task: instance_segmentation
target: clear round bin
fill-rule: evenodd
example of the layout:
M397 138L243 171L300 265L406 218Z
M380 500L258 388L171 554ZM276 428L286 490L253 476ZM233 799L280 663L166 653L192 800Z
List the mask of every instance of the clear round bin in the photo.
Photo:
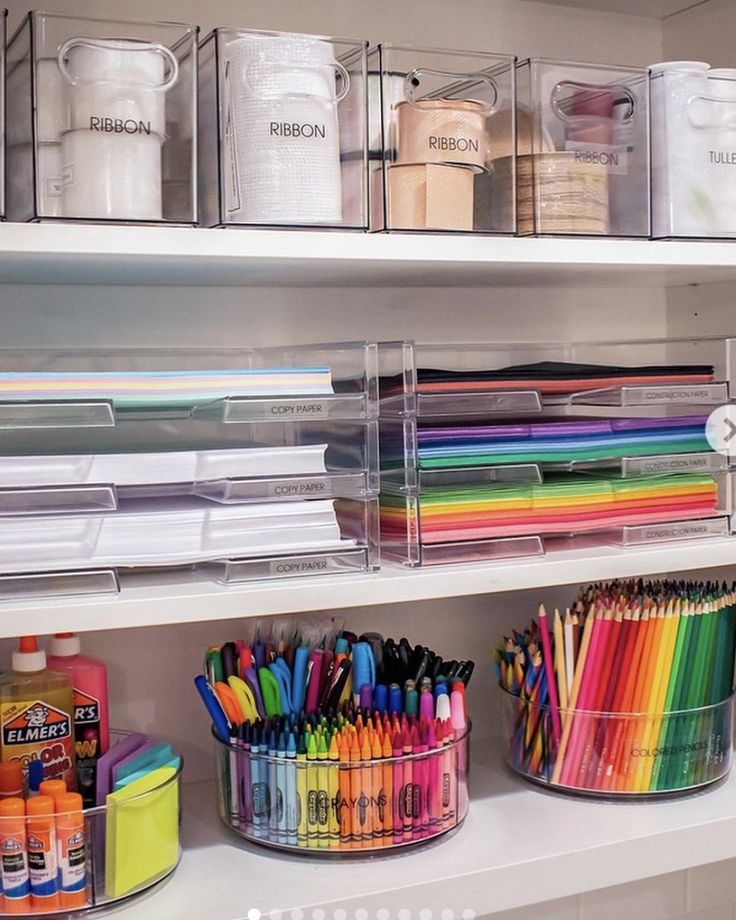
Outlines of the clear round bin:
M526 779L555 791L611 798L657 797L697 791L718 782L730 772L732 758L733 695L718 703L696 709L656 713L633 713L560 710L561 733L558 740L554 736L550 706L538 705L514 695L503 689L503 719L506 763L517 773Z
M105 805L70 814L58 813L52 816L0 817L0 853L6 882L4 896L0 898L0 917L19 915L43 917L58 915L66 916L98 909L132 898L160 883L176 869L180 858L180 792L181 758L177 767L161 768L161 780L137 795L114 794L118 799ZM39 861L44 859L37 841L46 834L46 847L55 838L63 863L64 891L43 897L33 893L10 901L7 879L27 877L29 864L39 869ZM126 733L115 732L112 739L113 744L123 739ZM54 824L53 833L49 831L49 824Z
M253 752L214 739L218 783L218 811L225 825L249 841L310 856L359 855L419 844L447 833L462 824L468 812L468 774L469 728L463 735L427 753L409 754L400 757L344 762L320 760L302 761Z

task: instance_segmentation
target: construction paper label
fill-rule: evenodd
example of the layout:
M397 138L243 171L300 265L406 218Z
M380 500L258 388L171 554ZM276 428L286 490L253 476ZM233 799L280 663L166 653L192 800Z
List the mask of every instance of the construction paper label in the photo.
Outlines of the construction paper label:
M308 559L286 559L272 560L270 563L270 574L274 576L295 576L300 575L317 574L329 569L331 557L329 556L315 557L313 556Z
M709 386L695 386L657 387L636 387L637 401L641 400L641 404L652 403L700 403L704 400L709 401L713 396L713 391Z
M276 498L309 497L331 497L333 493L331 480L301 479L270 483L269 487L269 497Z
M86 881L86 851L84 831L80 828L72 828L62 832L59 843L60 847L60 854L59 865L62 890L68 892L80 891L84 890ZM80 814L80 821L83 821Z
M675 523L670 525L664 524L638 528L634 531L636 536L634 542L640 543L685 539L723 534L725 535L726 530L722 521L718 519L714 521L699 521Z
M567 141L565 150L575 152L575 162L588 165L599 165L605 167L607 172L614 175L628 175L628 161L629 151L626 147L573 141Z
M101 756L100 735L100 703L98 699L77 688L73 689L75 747L78 791L82 794L85 807L93 807L96 802L96 792L95 783L97 759Z
M71 715L40 700L6 702L0 706L0 722L2 726L2 756L4 760L19 760L26 772L31 759L40 759L44 765L44 779L61 778L73 789L74 779L72 748L73 743Z
M642 460L630 460L627 464L627 471L638 472L645 474L671 472L691 472L716 470L722 468L722 461L720 455L711 454L701 455L695 454L691 456L683 455L669 457L649 458Z

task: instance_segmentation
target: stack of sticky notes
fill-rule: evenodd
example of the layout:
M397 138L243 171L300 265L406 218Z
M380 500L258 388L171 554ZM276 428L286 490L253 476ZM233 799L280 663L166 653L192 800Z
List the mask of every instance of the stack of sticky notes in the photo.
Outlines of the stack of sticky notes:
M109 898L118 898L136 891L164 876L176 866L179 856L179 788L178 779L181 768L181 759L168 744L158 742L143 734L127 735L98 761L97 804L107 806L104 839L104 890Z

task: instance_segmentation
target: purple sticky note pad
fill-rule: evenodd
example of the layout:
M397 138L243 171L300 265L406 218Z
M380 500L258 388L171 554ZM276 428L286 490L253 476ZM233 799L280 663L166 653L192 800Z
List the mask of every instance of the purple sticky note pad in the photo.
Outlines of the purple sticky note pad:
M151 743L151 737L143 733L131 733L109 749L97 762L96 791L96 806L104 805L108 794L112 791L112 769L114 765L128 758L133 754L138 752L142 747Z

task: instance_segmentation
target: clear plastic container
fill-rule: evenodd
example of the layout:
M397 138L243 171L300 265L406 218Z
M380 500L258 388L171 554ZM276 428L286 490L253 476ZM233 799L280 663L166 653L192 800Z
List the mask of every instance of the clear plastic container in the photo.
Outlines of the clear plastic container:
M604 496L605 505L597 504L584 515L572 513L549 516L549 501L554 499L549 478L543 483L493 481L495 470L482 469L463 471L472 479L460 481L455 473L431 476L432 486L426 487L424 473L419 476L419 489L399 487L384 482L380 496L381 558L409 566L480 561L539 555L563 549L593 549L604 545L625 547L727 536L731 531L730 498L731 482L726 474L688 476L640 477L633 479L606 477L601 483L592 475L576 477L574 482L558 478L553 485L559 489L558 503L565 504L571 491L586 493L591 487ZM649 500L645 509L636 509L636 496L654 487L664 493L658 504ZM524 505L525 516L516 515L509 520L507 509L511 500ZM677 497L692 490L702 493L702 498L690 504L691 496Z
M0 220L4 219L6 214L5 192L6 166L5 140L6 136L6 107L5 80L1 80L0 85L0 137L3 141L0 145ZM7 9L0 9L0 61L2 65L2 73L5 73L6 45Z
M410 341L381 343L379 350L381 416L415 416L422 419L437 418L494 417L540 414L542 409L564 410L568 408L625 410L634 414L678 407L719 407L731 399L736 357L736 340L712 337L697 339L663 339L599 342L547 343L483 343L446 345L415 343ZM554 373L560 363L584 366L562 368L565 373ZM604 366L591 373L591 365Z
M646 70L618 66L596 65L532 58L517 65L517 226L520 235L564 235L648 237L650 232L649 207L649 143L648 80ZM513 169L513 161L498 164L500 171ZM505 211L512 207L508 201L501 205Z
M652 127L652 235L656 238L730 238L736 235L736 69L711 69L706 62L663 62L650 68L651 123Z
M18 221L53 220L107 222L196 224L196 113L197 27L183 24L110 21L32 11L9 41L7 55L7 176L7 209L9 218Z
M200 205L203 225L367 229L366 114L366 42L299 34L216 28L200 44Z
M290 760L231 746L214 739L219 813L226 826L250 841L307 856L362 856L423 843L446 834L463 823L469 807L468 780L470 727L465 734L430 752L375 760L342 762Z
M22 911L8 909L5 898L0 906L0 916L16 916L20 911L26 916L68 916L125 901L150 889L173 873L180 859L180 804L181 762L179 758L179 767L162 768L160 782L147 791L117 801L81 812L56 815L57 835L72 827L72 835L65 846L76 861L77 870L83 864L85 884L83 890L69 899L67 904L60 907L37 909L30 897ZM34 832L34 817L20 818L0 818L0 836L4 831L3 822L21 822L13 830L25 838ZM113 744L125 738L125 733L112 732Z
M419 48L381 43L369 53L369 143L371 207L371 230L423 230L513 234L516 228L514 194L514 153L515 57L507 55ZM509 206L499 207L501 200Z
M549 706L539 706L503 690L503 717L506 762L516 773L533 782L554 791L608 798L647 798L694 792L715 784L730 772L732 760L733 695L721 702L697 709L656 713L627 713L560 710L562 730L559 740L554 737Z

